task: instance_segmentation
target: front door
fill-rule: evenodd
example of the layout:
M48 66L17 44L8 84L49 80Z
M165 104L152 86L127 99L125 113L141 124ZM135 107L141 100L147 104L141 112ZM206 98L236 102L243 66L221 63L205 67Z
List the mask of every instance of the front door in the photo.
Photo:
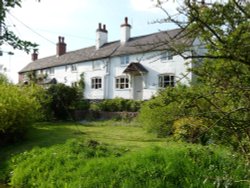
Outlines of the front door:
M134 99L137 100L142 100L143 94L143 77L141 76L134 76L134 85L133 89L134 93Z

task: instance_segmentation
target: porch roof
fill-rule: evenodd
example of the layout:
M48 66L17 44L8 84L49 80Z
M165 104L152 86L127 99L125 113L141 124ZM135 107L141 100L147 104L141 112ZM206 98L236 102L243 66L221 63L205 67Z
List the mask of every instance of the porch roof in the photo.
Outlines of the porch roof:
M124 73L130 74L133 73L141 73L139 74L143 73L147 73L148 71L143 65L138 62L132 62L132 64L131 62L123 72Z

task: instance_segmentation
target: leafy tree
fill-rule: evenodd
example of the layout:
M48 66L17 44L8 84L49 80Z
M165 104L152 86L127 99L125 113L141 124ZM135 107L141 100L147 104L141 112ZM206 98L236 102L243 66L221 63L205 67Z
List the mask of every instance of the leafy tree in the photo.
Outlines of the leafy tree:
M231 145L245 154L249 154L250 150L250 65L250 21L250 2L231 0L224 3L218 3L208 4L204 1L199 2L187 0L177 9L179 16L184 22L171 15L165 10L162 2L158 1L158 5L166 14L166 21L174 23L183 29L179 37L190 38L196 38L200 40L199 46L195 46L191 55L185 56L183 52L187 50L187 45L176 46L172 41L167 43L172 51L186 59L191 58L193 59L192 63L197 64L190 70L197 75L197 82L189 88L184 89L174 88L172 92L167 91L157 97L152 102L146 103L142 111L147 112L147 108L151 108L151 113L155 113L150 127L156 130L171 130L173 122L180 118L191 117L200 119L209 125L207 131L213 130L211 136L218 142ZM153 125L153 121L161 115L156 113L161 111L163 116L159 120L162 124ZM197 53L196 47L205 48L202 53ZM158 101L164 101L161 105ZM145 119L150 116L144 115Z
M23 50L28 53L31 51L29 50L36 48L38 45L34 43L28 41L22 40L13 32L9 30L5 23L6 15L10 9L17 7L21 7L21 4L22 0L3 0L1 1L0 2L0 46L5 43L9 44L11 46L15 49Z

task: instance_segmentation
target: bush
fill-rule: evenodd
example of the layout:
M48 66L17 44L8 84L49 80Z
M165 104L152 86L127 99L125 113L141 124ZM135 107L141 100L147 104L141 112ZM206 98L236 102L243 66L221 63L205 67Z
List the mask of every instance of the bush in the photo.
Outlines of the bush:
M173 137L177 140L179 140L191 143L196 143L207 144L207 143L211 138L209 134L209 129L201 119L197 119L190 117L192 118L183 118L175 121L173 125Z
M142 101L138 101L126 99L120 98L117 98L113 99L107 99L102 101L98 103L92 103L90 109L94 111L99 111L116 112L120 112L124 111L131 112L135 112L139 110L141 105Z
M172 134L172 126L175 120L177 120L182 111L183 106L182 105L184 100L182 95L187 92L187 87L183 86L179 86L175 88L167 88L164 90L159 92L158 96L153 98L142 105L139 115L138 120L146 127L148 131L157 133L159 137L170 135Z
M204 147L195 145L170 145L166 148L153 148L126 154L123 149L115 149L92 140L85 142L81 142L76 140L72 140L63 145L59 145L48 148L37 148L14 157L11 164L13 172L11 176L11 185L15 187L117 187L237 187L248 187L250 182L244 181L250 178L248 169L241 157L221 148Z
M80 100L81 96L80 96L77 88L75 87L70 87L60 83L59 84L55 84L50 86L48 89L48 93L51 98L50 108L52 113L53 117L59 120L64 120L73 118L72 117L72 111L75 110L77 102L78 101Z
M18 86L2 84L0 87L0 141L0 145L6 144L6 143L15 141L24 137L26 131L35 121L41 117L41 104L33 94L34 94L33 88L29 87L18 87Z

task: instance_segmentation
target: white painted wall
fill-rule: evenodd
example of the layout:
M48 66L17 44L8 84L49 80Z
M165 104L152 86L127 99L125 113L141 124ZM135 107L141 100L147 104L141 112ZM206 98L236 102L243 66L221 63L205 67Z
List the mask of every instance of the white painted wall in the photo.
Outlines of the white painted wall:
M72 72L69 64L66 72L65 66L55 67L55 71L53 75L49 75L49 78L56 78L58 82L63 83L70 86L74 82L79 81L81 73L84 73L85 84L85 88L84 97L88 99L102 99L106 98L111 99L117 97L121 97L127 99L133 99L133 80L130 79L130 88L126 89L115 89L115 79L117 76L126 75L122 72L125 70L126 66L121 66L120 61L120 57L112 57L108 59L103 59L96 63L100 65L98 69L94 69L92 61L87 62L77 63L77 71ZM144 83L143 95L143 99L150 99L154 95L156 95L159 89L158 84L158 77L160 74L169 73L174 74L180 83L189 85L192 76L190 72L185 78L182 74L187 74L187 68L191 68L191 64L187 64L188 61L177 55L172 58L174 59L162 62L160 58L160 52L151 52L146 54L136 54L130 56L130 62L140 62L149 72L143 76ZM102 88L98 89L91 89L91 77L102 77Z

